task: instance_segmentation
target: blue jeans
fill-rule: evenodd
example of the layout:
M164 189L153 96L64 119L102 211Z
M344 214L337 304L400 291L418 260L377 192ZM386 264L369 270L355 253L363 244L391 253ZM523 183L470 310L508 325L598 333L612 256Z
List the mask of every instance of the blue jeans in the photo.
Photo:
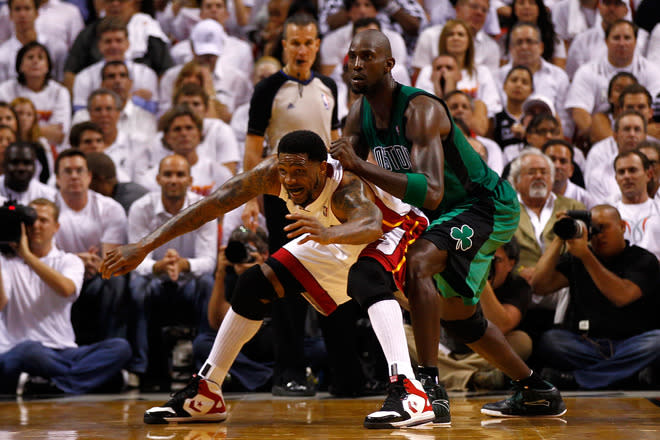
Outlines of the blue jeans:
M118 374L131 357L131 348L126 340L118 338L104 340L94 344L74 348L60 349L49 348L36 341L25 341L15 346L8 351L0 355L1 389L5 392L13 393L16 388L16 383L21 372L52 379L56 386L64 392L72 394L83 394L94 390L103 385Z
M545 364L560 370L573 372L576 381L582 388L591 389L604 388L618 381L629 378L647 366L660 360L660 330L653 330L622 340L614 340L602 338L591 338L561 329L553 329L542 334L538 349L539 355Z
M160 344L160 329L164 326L174 324L186 324L198 327L199 332L210 330L207 317L207 307L213 287L214 278L209 274L183 281L174 282L134 275L130 282L132 325L129 334L133 349L133 358L130 363L128 369L139 374L147 373L150 345Z

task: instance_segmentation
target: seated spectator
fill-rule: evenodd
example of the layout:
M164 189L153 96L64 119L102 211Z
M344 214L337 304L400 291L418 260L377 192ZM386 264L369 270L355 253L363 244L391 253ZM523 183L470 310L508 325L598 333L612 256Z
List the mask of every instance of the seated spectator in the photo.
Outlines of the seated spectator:
M36 175L41 183L47 183L53 174L54 163L53 152L46 138L41 135L41 131L39 127L39 116L33 103L28 99L23 97L19 97L12 100L11 105L14 110L19 121L20 129L20 137L22 141L34 142L37 149Z
M490 139L477 135L473 128L475 124L474 111L474 101L465 92L459 91L449 92L445 99L452 117L461 119L467 126L471 132L464 134L468 137L475 137L488 151L488 166L501 175L503 167L502 155L501 150L497 144Z
M645 140L638 144L637 150L644 154L648 159L650 164L651 178L647 187L648 191L649 197L654 199L660 203L660 194L658 190L660 186L660 142Z
M32 142L25 142L21 141L10 144L5 151L4 155L3 166L4 173L0 178L0 194L7 199L15 200L19 203L25 205L32 200L39 198L43 198L54 201L57 191L53 188L42 183L35 179L37 150L41 146Z
M124 301L125 277L115 277L103 280L98 272L103 256L109 251L126 242L126 215L121 205L112 199L90 190L91 177L84 152L76 149L68 149L59 154L55 166L56 178L59 191L56 197L56 203L60 211L60 226L55 237L58 247L66 252L75 253L84 263L84 280L80 294L73 306L71 319L76 335L77 342L81 344L96 342L120 335L123 331L125 317Z
M457 0L456 5L456 18L468 24L474 43L474 65L486 65L493 75L497 72L500 60L500 52L498 44L483 30L489 8L489 0ZM425 28L420 35L416 44L411 61L413 72L413 81L415 81L421 69L426 65L430 65L439 54L439 39L444 25L439 24Z
M123 108L123 101L119 95L111 90L103 88L93 91L88 100L89 120L101 128L103 135L104 153L111 157L118 171L120 181L134 181L139 173L143 171L150 157L150 149L131 135L133 132L126 130L119 125ZM134 122L124 117L124 126L130 127ZM149 130L150 126L145 126L145 131Z
M624 237L630 244L637 245L642 241L646 231L646 224L651 217L660 215L660 203L649 197L647 188L651 177L651 165L647 157L637 149L618 154L614 161L614 166L616 181L620 191L618 195L612 198L612 205L617 208L626 226Z
M110 157L101 152L86 153L88 165L92 178L90 184L90 189L98 193L111 198L120 203L127 214L131 205L138 199L148 193L148 190L139 184L132 182L119 182L116 175L116 169L114 163Z
M444 26L440 35L439 50L439 55L450 55L454 57L462 76L456 85L456 89L463 91L469 95L474 100L477 118L481 122L478 133L483 136L488 128L488 120L501 110L502 106L496 84L487 66L475 64L474 51L474 43L468 26L465 22L458 20L450 20ZM433 92L433 87L429 87L432 69L432 65L427 65L421 69L416 83L417 87Z
M234 174L237 172L239 161L242 155L239 149L238 145L231 127L220 119L207 117L209 106L209 97L201 86L194 84L184 84L176 92L174 98L174 106L187 105L203 122L202 141L198 148L198 153L203 157L217 162L224 166Z
M514 237L510 242L496 249L489 280L491 286L484 289L480 304L487 319L500 329L512 348L523 360L527 360L532 352L532 341L525 332L517 328L525 314L531 298L531 288L525 280L517 275L514 270L519 258L520 249ZM446 336L442 342L451 351L446 354L440 351L438 358L439 379L448 390L485 389L502 389L506 387L505 375L486 360L462 344Z
M511 5L512 13L509 21L511 29L516 23L530 23L538 26L541 32L541 38L543 45L543 59L561 68L565 68L567 55L564 43L557 35L552 22L550 10L548 8L548 1L540 0L513 0ZM509 42L511 34L507 33L504 39L504 61L508 61L508 52Z
M122 61L109 61L103 65L99 73L100 80L100 89L110 90L118 95L120 99L120 112L117 126L119 131L126 134L136 143L144 146L151 147L157 132L157 119L155 113L156 102L152 101L148 102L142 98L147 95L136 96L133 91L133 80L126 64ZM90 119L90 112L88 107L89 97L93 91L98 89L93 89L86 99L84 107L78 110L73 118L73 124Z
M229 240L233 242L231 250L226 253L226 246L222 247L218 253L217 264L215 272L215 280L211 297L208 303L207 317L212 331L206 331L199 333L193 342L193 351L195 368L200 369L211 351L217 330L220 326L229 308L237 279L241 274L254 265L263 263L268 258L268 246L266 233L261 228L254 232L241 226L231 232ZM272 377L273 371L272 365L274 361L273 346L273 336L269 321L265 320L261 328L253 338L243 347L229 370L231 375L242 389L253 391L266 385ZM236 242L242 243L247 254L238 253L238 257L230 251L237 248ZM226 255L231 256L231 262Z
M68 91L62 86L50 78L53 66L50 56L46 47L40 43L33 41L23 46L19 51L16 57L17 70L19 74L17 78L8 80L0 84L0 100L9 102L18 97L24 97L30 99L34 104L40 116L40 130L44 137L52 144L57 145L62 143L70 128L71 114L70 96Z
M97 46L102 56L102 59L77 73L73 86L73 108L75 112L86 107L89 95L95 90L101 87L112 88L102 84L106 77L105 66L111 62L119 62L125 65L127 72L126 79L131 82L126 98L137 98L136 103L147 110L150 106L155 114L158 101L158 78L155 72L149 67L126 58L126 54L129 49L128 31L125 23L115 17L108 17L101 20L97 28L98 38Z
M593 226L597 228L590 241L586 233L568 241L556 236L539 261L531 283L536 293L545 294L567 286L570 292L568 309L560 329L553 329L543 334L538 351L541 358L552 370L545 370L541 373L560 386L574 384L586 389L606 388L632 377L636 383L639 372L660 360L660 331L657 318L658 288L660 281L660 264L650 252L628 243L624 238L625 224L614 206L600 205L591 210ZM560 251L566 245L568 253L560 257Z
M16 256L10 256L3 252L0 256L0 308L0 323L4 329L0 342L0 393L14 394L21 372L50 379L60 391L73 394L81 394L96 390L121 377L119 373L131 356L130 345L123 339L115 338L84 346L76 345L70 319L72 305L78 297L83 283L84 265L79 258L56 247L52 239L58 230L58 208L53 202L45 199L36 199L29 205L36 210L37 220L33 225L23 229L21 240L13 246Z
M169 52L169 41L157 22L147 14L138 12L139 2L131 1L99 0L100 6L105 10L105 17L117 18L127 24L129 49L125 54L125 59L145 64L160 76L174 64ZM78 34L67 57L64 69L64 84L71 91L76 75L85 68L103 59L97 44L99 35L97 29L103 18L99 18L88 25Z
M569 47L575 37L579 34L598 25L600 18L597 9L599 0L557 0L551 8L553 25L558 38L564 42L566 47ZM548 6L548 1L545 5Z
M228 63L247 74L252 74L254 65L252 49L249 43L237 37L224 33L222 40L222 52L219 59L220 63ZM200 6L198 20L192 25L201 20L212 19L219 23L226 33L226 25L230 16L225 0L202 0ZM185 64L193 59L193 51L191 42L187 36L184 38L180 38L178 43L172 47L171 54L176 64Z
M131 303L135 319L135 328L131 338L134 349L134 356L128 369L141 375L141 388L150 382L160 385L167 382L167 358L162 348L161 328L165 325L185 323L201 330L208 328L206 308L213 288L213 273L216 263L218 226L215 220L198 229L173 240L152 252L136 269L130 283ZM134 203L128 214L128 234L130 242L135 242L202 197L189 191L192 183L191 168L184 157L171 154L160 161L157 178L160 191L149 193ZM159 353L153 357L148 354L152 350Z
M523 141L525 128L523 125L523 118L525 115L523 111L523 104L530 96L534 90L533 76L531 70L524 66L515 66L507 74L504 81L503 90L506 96L506 100L503 110L496 114L490 126L490 136L503 150L509 145L519 143Z
M635 110L622 112L618 117L615 122L613 135L593 145L587 156L585 171L585 177L586 189L601 202L611 201L611 197L615 197L620 193L616 182L614 169L612 165L616 156L620 153L630 151L636 148L641 141L646 139L646 118Z
M215 161L200 155L197 150L202 141L203 122L194 111L186 106L175 106L161 117L160 124L162 131L162 146L173 154L182 155L187 161L191 168L190 172L192 179L191 191L201 195L207 195L227 180L232 177L231 171ZM151 191L158 191L159 186L157 180L160 165L156 163L138 175L135 181Z
M157 19L166 33L172 36L174 41L182 41L189 37L192 27L202 19L212 18L221 23L228 33L232 36L243 38L246 36L245 28L250 22L250 17L259 11L260 7L264 5L265 0L250 0L246 1L228 0L212 0L207 3L203 2L199 5L195 3L187 4L172 2L167 2L162 12L157 15Z
M606 55L600 57L580 67L576 72L566 97L565 106L571 113L578 135L586 136L590 133L593 113L607 110L608 104L604 93L611 78L619 71L627 71L633 74L642 85L654 96L660 92L660 76L656 75L657 67L635 53L636 39L637 32L635 27L631 22L624 20L617 20L605 31L605 39L608 50Z
M568 75L572 78L579 67L593 60L606 57L607 52L607 46L605 42L605 36L606 30L610 27L618 20L630 18L627 2L623 0L602 0L598 2L598 8L600 23L575 36L569 48L566 69ZM637 30L637 42L635 46L635 52L640 56L644 56L649 34L642 29Z
M18 77L16 66L17 54L22 47L32 41L36 41L44 45L52 61L52 77L58 81L62 79L64 63L67 53L67 45L59 38L53 38L49 35L40 33L34 24L38 16L39 0L10 0L9 5L10 17L14 30L10 39L0 45L0 83Z
M78 123L73 126L69 135L69 143L72 148L79 149L84 153L87 154L94 152L102 152L105 148L103 137L103 131L99 125L89 121Z
M618 98L620 111L627 111L634 110L646 117L647 123L647 137L653 140L657 140L660 136L660 123L655 122L653 116L652 97L646 88L639 84L631 84L622 90Z
M590 134L591 143L594 144L608 137L612 136L614 121L621 111L619 104L619 97L623 89L632 84L638 84L636 78L629 72L623 71L614 75L610 81L609 80L607 99L609 106L606 111L597 112L592 115L592 126Z
M191 33L191 43L194 55L193 59L208 70L212 80L213 88L213 96L226 106L226 114L217 115L227 123L230 119L233 112L237 107L249 101L252 93L252 86L248 76L230 63L219 61L224 49L223 43L224 33L221 25L213 19L207 19L196 24ZM170 108L174 91L174 84L183 66L174 66L166 72L161 79L159 96L161 100L160 105L165 110Z
M555 174L552 192L580 202L589 210L597 204L596 198L589 193L582 187L575 184L571 180L576 169L574 158L575 147L568 142L562 139L551 139L542 146L542 152L548 156L553 161L555 168Z
M583 203L552 193L555 172L552 160L536 148L524 149L511 164L511 170L508 179L517 191L521 207L519 226L514 235L520 246L520 262L518 274L530 283L536 264L542 253L554 237L553 227L558 212L573 209L584 209ZM556 306L562 294L558 293L552 296L544 297L533 295L528 313L521 327L535 340L541 332L552 327Z
M507 64L499 68L499 84L503 85L507 75L513 66L521 65L529 68L533 75L533 82L535 86L534 95L543 96L551 102L562 127L564 134L569 137L573 134L573 125L568 114L565 110L564 102L569 88L569 79L563 69L550 63L543 58L544 45L542 39L540 30L537 26L526 23L517 23L510 32L509 48L512 60Z
M553 139L561 139L561 129L558 121L550 111L544 111L531 118L526 126L524 134L524 141L516 144L511 144L504 148L503 155L505 163L509 163L515 159L523 150L529 147L533 147L540 150L547 141Z

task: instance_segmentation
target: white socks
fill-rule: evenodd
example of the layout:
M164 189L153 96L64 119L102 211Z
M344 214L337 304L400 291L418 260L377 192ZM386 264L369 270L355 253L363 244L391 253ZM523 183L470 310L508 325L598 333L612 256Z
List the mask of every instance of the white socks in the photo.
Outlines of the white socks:
M409 356L402 315L400 307L395 299L380 301L374 304L367 310L371 323L373 329L378 339L388 364L388 374L392 374L393 370L399 374L402 374L411 380L415 378Z
M224 318L219 329L209 356L207 360L200 370L199 375L216 383L221 386L228 371L244 344L248 342L257 332L261 326L262 321L251 320L241 316L236 313L230 308Z

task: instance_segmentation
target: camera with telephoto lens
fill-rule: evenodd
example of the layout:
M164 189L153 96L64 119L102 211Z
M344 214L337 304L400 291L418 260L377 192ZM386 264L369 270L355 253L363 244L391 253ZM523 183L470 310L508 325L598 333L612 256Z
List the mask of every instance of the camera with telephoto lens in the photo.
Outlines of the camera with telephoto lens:
M33 225L37 218L36 211L31 207L19 204L13 200L8 200L0 208L0 235L0 252L4 254L14 255L15 251L9 244L20 242L21 236L21 224L28 226Z
M600 229L592 224L590 211L584 210L568 210L566 213L566 217L561 218L554 224L553 229L554 233L563 240L567 240L580 237L586 232L589 239L594 235L599 233Z
M256 258L252 254L259 251L258 249L248 242L247 243L237 240L229 240L225 249L225 255L228 261L233 264L237 264L252 263L256 261Z

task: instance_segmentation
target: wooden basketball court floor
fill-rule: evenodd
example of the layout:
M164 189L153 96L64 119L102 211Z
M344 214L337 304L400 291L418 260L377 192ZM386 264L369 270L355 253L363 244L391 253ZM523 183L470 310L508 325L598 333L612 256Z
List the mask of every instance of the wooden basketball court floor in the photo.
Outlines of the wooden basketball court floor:
M0 402L0 440L46 439L59 440L112 439L136 440L147 439L167 440L254 439L376 439L413 440L514 439L518 440L541 439L660 440L660 392L577 392L563 394L569 411L560 419L496 419L480 415L482 403L498 399L503 396L467 396L463 394L452 394L452 426L446 427L429 425L397 430L367 430L361 426L365 415L379 408L383 398L353 399L335 399L323 393L311 398L279 398L266 394L226 394L229 416L226 422L215 424L144 425L142 420L143 412L150 407L164 402L169 396L131 394L85 396L32 400L12 400Z

